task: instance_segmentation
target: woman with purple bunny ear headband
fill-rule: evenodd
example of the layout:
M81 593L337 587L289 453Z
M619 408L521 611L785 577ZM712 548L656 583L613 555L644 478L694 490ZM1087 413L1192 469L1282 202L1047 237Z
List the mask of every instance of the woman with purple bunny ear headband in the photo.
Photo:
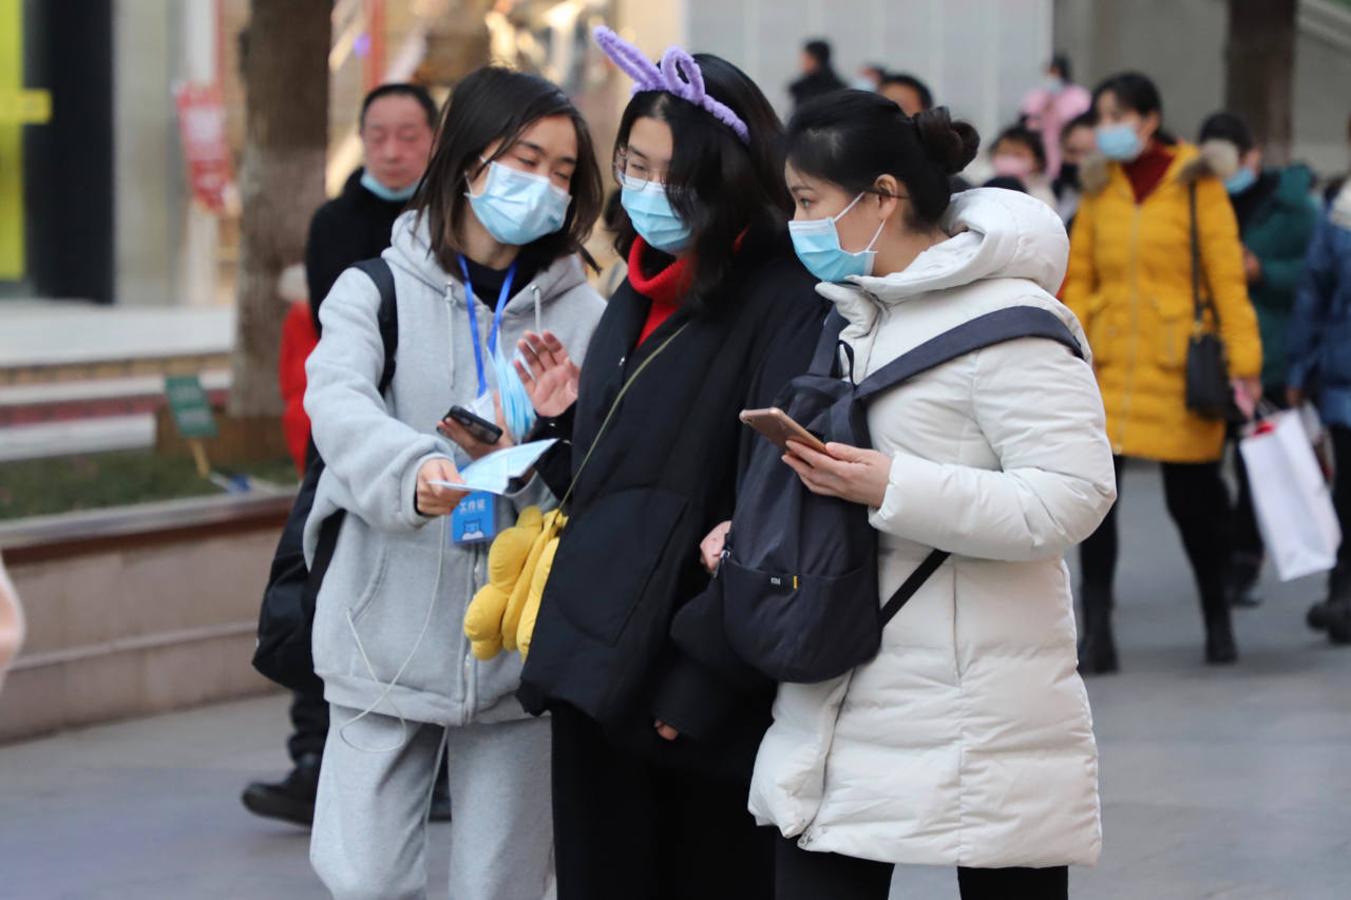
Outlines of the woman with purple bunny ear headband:
M659 896L769 900L773 890L773 842L746 812L752 764L774 692L753 673L723 671L721 615L698 612L676 639L675 625L701 584L700 554L717 555L705 538L734 507L743 448L755 438L737 420L740 410L770 406L779 390L809 364L826 310L811 278L794 257L785 229L791 202L783 179L782 126L761 90L740 69L717 57L671 49L655 63L605 29L597 42L636 83L620 124L614 157L622 204L614 218L617 251L628 260L628 274L609 302L580 371L550 334L526 336L522 377L550 436L568 439L541 462L539 473L557 497L567 495L580 453L588 456L544 590L519 696L530 711L550 710L554 752L553 791L559 900L645 900Z
M698 65L688 52L678 47L671 47L664 53L659 65L654 65L635 47L612 30L603 26L595 29L594 34L597 43L619 68L634 79L633 94L645 91L665 91L703 108L732 129L744 143L749 143L749 131L746 124L729 107L706 94L702 73Z

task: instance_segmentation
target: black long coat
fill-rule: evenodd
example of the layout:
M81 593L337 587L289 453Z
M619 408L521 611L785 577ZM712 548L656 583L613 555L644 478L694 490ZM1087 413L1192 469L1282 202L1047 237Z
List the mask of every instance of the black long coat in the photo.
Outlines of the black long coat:
M572 445L541 466L544 476L561 496L595 437L625 379L686 321L690 323L634 382L575 485L565 529L543 600L523 678L521 701L535 713L561 701L575 706L610 730L614 739L669 764L747 773L758 741L768 723L773 689L748 693L678 651L668 634L675 613L709 583L699 557L699 543L715 525L732 517L738 479L756 436L737 419L741 409L769 406L783 386L808 366L829 305L815 293L815 282L783 242L755 262L746 261L701 314L682 307L635 349L651 304L626 281L610 301L588 348L572 424ZM653 729L654 718L664 720L682 732L678 742L662 742Z

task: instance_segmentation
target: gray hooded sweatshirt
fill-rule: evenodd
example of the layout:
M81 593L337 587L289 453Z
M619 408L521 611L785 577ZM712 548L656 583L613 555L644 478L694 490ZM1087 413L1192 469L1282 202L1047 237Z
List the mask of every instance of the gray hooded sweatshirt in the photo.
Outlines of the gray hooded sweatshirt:
M314 663L329 702L418 722L460 725L525 717L512 695L518 684L521 662L515 653L482 662L473 657L462 627L467 604L486 579L487 544L457 545L451 541L448 518L426 518L414 510L417 472L430 458L449 457L460 467L469 462L463 451L438 435L435 428L452 404L474 407L478 386L464 285L441 268L430 251L425 220L416 228L414 213L406 213L395 222L391 246L382 255L393 271L397 294L399 336L395 377L386 397L377 392L384 354L377 325L379 293L364 272L347 270L321 305L322 340L308 360L305 404L316 445L326 464L304 535L305 558L312 562L322 521L339 508L349 511L318 597L313 632ZM588 285L577 257L557 259L510 299L502 323L503 348L513 347L526 330L554 331L579 364L605 305ZM513 524L520 509L551 497L537 478L516 494L497 501L498 529ZM485 353L492 314L477 315Z

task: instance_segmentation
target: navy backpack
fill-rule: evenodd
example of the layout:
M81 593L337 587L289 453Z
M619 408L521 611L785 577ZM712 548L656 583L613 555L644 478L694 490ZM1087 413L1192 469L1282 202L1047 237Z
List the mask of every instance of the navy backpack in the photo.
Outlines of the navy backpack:
M696 603L708 610L720 607L728 643L741 661L778 682L812 683L830 679L872 659L880 649L882 630L950 555L935 549L884 604L878 588L877 534L863 505L811 493L781 458L782 450L764 438L758 440L740 486L732 525L716 576ZM810 370L788 384L775 404L820 439L871 448L866 412L872 399L931 369L982 348L1020 338L1035 337L1057 341L1082 358L1078 342L1055 314L1040 308L1019 305L983 315L935 337L895 359L858 384L841 372L841 347L852 368L852 352L838 340L845 323L837 311L829 315Z

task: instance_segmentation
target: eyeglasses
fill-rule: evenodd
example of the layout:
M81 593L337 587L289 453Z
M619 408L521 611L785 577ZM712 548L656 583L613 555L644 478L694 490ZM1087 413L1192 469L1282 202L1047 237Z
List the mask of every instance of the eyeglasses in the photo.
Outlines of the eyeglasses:
M621 148L615 153L614 164L615 178L620 185L631 190L643 190L650 184L665 185L668 173L657 169L641 158L631 158L626 148Z

